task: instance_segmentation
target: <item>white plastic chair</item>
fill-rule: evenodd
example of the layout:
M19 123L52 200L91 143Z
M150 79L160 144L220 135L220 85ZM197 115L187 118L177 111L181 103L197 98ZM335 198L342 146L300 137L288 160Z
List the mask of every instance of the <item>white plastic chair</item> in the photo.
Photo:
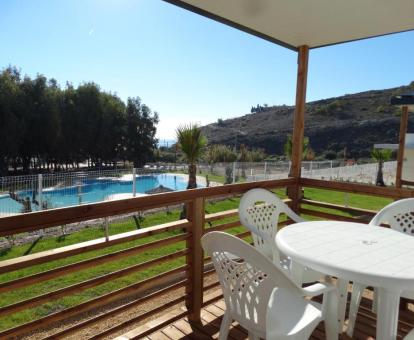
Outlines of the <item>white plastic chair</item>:
M405 336L403 340L414 340L414 329L412 330Z
M385 207L376 214L368 225L376 227L382 224L388 224L392 229L414 237L414 198L408 198L393 202ZM362 295L367 285L355 282L354 281L352 289L352 295L349 314L349 319L347 332L348 336L352 337L358 310ZM412 291L406 291L402 292L401 297L410 299L414 299L414 286ZM373 311L376 312L377 298L376 287L374 290Z
M327 339L338 339L337 320L337 292L335 286L328 283L318 283L306 288L299 287L279 268L272 261L246 242L236 237L223 232L210 232L203 236L201 240L203 248L211 257L222 288L226 307L220 329L219 340L226 340L233 319L249 331L249 339L257 340L261 338L271 340L293 339L297 340L308 339L316 327L321 321L325 320ZM323 294L323 304L305 300L304 296L317 296Z
M241 223L251 232L255 247L275 263L289 270L292 277L298 284L319 281L324 275L296 263L292 263L288 258L281 258L275 242L275 237L278 230L278 222L281 214L284 214L297 223L305 221L292 210L280 199L270 191L260 188L248 190L242 197L239 206L239 215Z

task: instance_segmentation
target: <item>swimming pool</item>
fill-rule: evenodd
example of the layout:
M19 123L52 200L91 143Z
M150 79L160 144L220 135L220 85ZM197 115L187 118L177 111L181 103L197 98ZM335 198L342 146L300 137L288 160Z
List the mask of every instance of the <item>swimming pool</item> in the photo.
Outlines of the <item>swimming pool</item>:
M118 178L114 177L110 178L106 177L93 179L80 179L77 186L54 188L47 188L42 191L42 201L47 203L49 208L57 208L104 201L109 199L115 195L122 194L132 193L133 189L132 175L126 175ZM140 175L136 177L136 193L142 194L151 189L157 188L161 185L176 191L181 190L185 190L187 186L187 176L170 174L157 174L155 175ZM0 214L5 215L21 213L22 209L22 205L11 198L9 194L0 195ZM32 199L34 192L31 190L25 190L16 192L20 198L27 198ZM38 206L32 203L32 210L38 210Z

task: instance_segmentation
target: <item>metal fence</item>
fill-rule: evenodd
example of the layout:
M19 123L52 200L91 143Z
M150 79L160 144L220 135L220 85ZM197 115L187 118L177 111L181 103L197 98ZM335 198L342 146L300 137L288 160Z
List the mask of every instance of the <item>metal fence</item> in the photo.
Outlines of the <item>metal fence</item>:
M142 194L146 191L163 184L167 180L162 177L166 170L150 168L148 169L125 169L94 171L85 171L19 176L0 177L0 217L22 213L97 202L114 199L132 197ZM177 184L183 184L185 180L181 179Z
M151 164L142 169L126 169L95 171L87 171L18 176L0 177L0 217L9 215L42 210L137 196L143 194L173 190L185 190L188 180L186 164ZM290 162L252 162L246 163L235 162L231 163L198 164L198 183L200 187L240 182L287 178L290 168ZM324 161L320 162L302 162L302 176L309 178L355 182L375 184L378 164L361 164L345 165L338 161ZM384 181L387 185L395 184L396 162L386 162L383 169Z
M200 172L215 175L224 176L226 183L232 183L242 181L256 181L270 179L282 179L288 176L290 169L290 162L275 162L243 163L235 162L229 163L203 164L199 165ZM302 177L309 178L371 184L375 184L378 170L378 163L356 164L358 163L346 164L345 162L335 160L333 161L310 161L302 162L302 168L301 173ZM386 185L395 185L396 161L384 162L383 169L383 178Z

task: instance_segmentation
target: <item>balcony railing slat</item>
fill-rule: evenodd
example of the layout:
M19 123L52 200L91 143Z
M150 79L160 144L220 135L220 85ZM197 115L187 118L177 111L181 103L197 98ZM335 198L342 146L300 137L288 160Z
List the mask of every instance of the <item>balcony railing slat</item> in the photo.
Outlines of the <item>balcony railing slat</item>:
M205 230L209 232L214 231L221 231L236 227L240 226L241 224L239 220L237 220L235 221L229 222L221 224L211 227L210 227Z
M205 222L210 222L223 219L226 218L236 216L238 216L238 209L231 209L233 210L229 210L215 213L205 215Z
M339 210L345 212L353 214L358 214L363 215L374 216L377 212L377 211L352 207L348 207L341 205L323 202L313 200L305 199L301 199L300 203L318 207L326 208L335 210Z
M362 219L360 218L356 218L339 215L338 215L331 213L324 212L313 210L302 208L300 208L300 213L303 214L311 216L319 217L325 219L338 221L355 222L364 223L368 223L368 219L366 218Z
M382 187L363 184L359 184L346 182L338 182L322 180L306 178L300 178L300 185L306 187L316 188L330 190L354 193L359 194L392 198L397 199L405 198L414 197L414 189L407 189L391 187Z
M184 265L179 267L131 285L119 289L98 297L60 311L30 322L11 328L0 333L0 338L5 337L15 337L23 334L27 332L38 328L47 326L55 322L60 321L97 307L103 306L113 301L133 295L137 295L157 286L166 284L168 282L175 279L179 280L187 276L186 272L190 269L188 265Z
M127 256L141 253L153 249L180 241L185 241L189 235L183 234L185 235L179 235L162 240L165 242L156 241L142 245L121 250L117 252L107 254L83 261L60 267L47 271L10 281L0 284L0 292L4 292L13 290L33 284L42 282L46 280L55 278L62 274L65 275L112 261L123 258Z
M71 293L77 293L105 283L119 278L148 268L158 264L167 262L180 257L184 256L188 253L188 249L186 249L145 262L138 264L116 271L74 284L70 286L50 292L6 306L0 308L0 316L4 316L21 310L30 308L51 301L49 300L60 298L68 295ZM176 243L175 239L172 243Z
M82 329L89 327L93 324L103 321L103 320L130 309L138 306L153 299L171 292L183 287L187 284L187 280L183 280L176 283L156 291L143 297L128 303L124 305L122 305L102 314L93 317L57 333L53 334L50 339L62 338L77 332ZM152 315L158 312L153 309L144 314L139 317L143 319ZM182 296L176 299L175 299L172 305L185 301L186 296ZM161 309L166 308L164 303ZM101 337L104 335L100 332L99 337ZM139 320L134 320L135 323ZM111 330L108 334L113 332Z
M107 241L106 238L101 238L58 248L15 258L3 261L0 262L0 274L28 267L33 265L40 264L86 252L106 248L115 245L135 240L154 235L187 227L190 223L186 220L179 220L181 221L172 222L156 226L115 235L109 237Z

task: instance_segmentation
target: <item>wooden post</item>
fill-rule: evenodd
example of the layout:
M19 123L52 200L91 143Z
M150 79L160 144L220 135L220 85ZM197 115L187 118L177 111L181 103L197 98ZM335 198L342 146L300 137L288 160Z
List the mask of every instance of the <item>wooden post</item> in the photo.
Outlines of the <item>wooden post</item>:
M408 122L408 107L403 105L402 109L402 113L400 123L399 142L399 146L397 158L396 182L396 188L401 188L402 184L402 170L404 157L405 141L406 134Z
M289 176L299 180L301 173L301 165L303 153L304 128L305 116L306 92L308 67L309 47L305 45L299 47L298 52L298 58L297 81L295 107L293 125L291 165ZM298 211L299 206L300 190L299 184L296 184L289 188L288 192L292 202L291 206L293 210Z
M187 218L191 223L190 229L191 236L187 243L190 252L187 256L187 264L190 266L188 278L189 282L186 288L187 298L186 303L187 309L189 312L189 321L198 322L200 321L203 298L203 282L204 256L200 240L204 232L205 217L204 210L204 198L197 198L187 204Z

